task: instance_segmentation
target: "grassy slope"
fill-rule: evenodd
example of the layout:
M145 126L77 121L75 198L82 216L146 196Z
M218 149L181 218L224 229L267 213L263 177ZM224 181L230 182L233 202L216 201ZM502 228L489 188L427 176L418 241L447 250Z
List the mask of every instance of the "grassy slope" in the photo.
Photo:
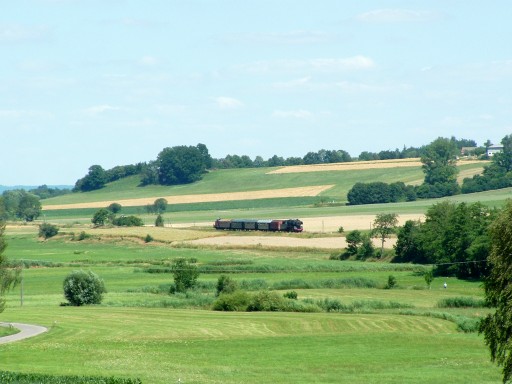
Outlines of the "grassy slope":
M115 200L146 197L159 197L169 195L203 194L232 191L247 191L320 185L335 185L317 197L266 199L209 203L179 204L169 206L164 218L169 222L208 222L217 217L245 217L249 209L253 217L287 216L302 217L329 216L361 214L372 214L376 212L415 213L423 213L434 201L428 200L406 203L363 206L340 206L318 207L317 203L334 201L344 203L346 199L346 194L356 181L367 182L380 181L389 182L402 181L406 183L421 180L422 174L420 167L408 167L391 169L375 169L352 171L336 171L284 174L266 174L273 168L253 169L221 170L211 172L200 182L188 185L170 187L160 186L137 187L138 177L127 178L107 185L103 190L67 195L42 201L48 209L51 205L58 204ZM96 209L76 209L72 210L45 210L43 218L49 220L58 220L62 222L89 222ZM499 206L510 194L510 189L470 195L460 195L449 199L459 201L481 201L492 206ZM154 216L145 215L144 207L124 207L122 213L141 215L148 224L154 223ZM462 171L480 169L482 164L467 164L460 167Z

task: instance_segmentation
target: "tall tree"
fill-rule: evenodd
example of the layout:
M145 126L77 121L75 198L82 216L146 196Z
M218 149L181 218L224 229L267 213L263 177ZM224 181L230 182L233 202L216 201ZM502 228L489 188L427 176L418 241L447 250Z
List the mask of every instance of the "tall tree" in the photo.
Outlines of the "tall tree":
M425 148L425 152L421 158L421 162L423 163L423 170L425 174L425 183L430 185L450 183L456 182L457 173L456 162L457 148L454 142L449 139L439 137Z
M480 327L480 332L484 334L485 341L490 350L492 361L503 367L503 383L512 379L512 302L511 298L512 288L512 202L509 201L491 227L492 248L488 260L491 268L490 273L484 283L485 295L488 303L496 308L495 312L486 316L482 321Z
M387 214L377 214L375 219L373 223L372 236L380 238L381 244L380 257L382 257L383 253L384 244L387 238L393 233L394 233L398 224L398 215L394 213Z
M89 171L87 175L75 183L74 191L79 191L86 192L103 188L107 182L107 178L106 171L99 165L92 165L89 169Z
M10 264L7 258L3 253L7 246L4 233L5 231L5 222L0 221L0 313L4 311L5 307L5 300L4 295L18 283L21 269L17 268L13 268Z
M189 146L178 146L170 148L169 147L162 150L157 157L158 175L159 183L163 185L172 185L190 183L200 180L202 176L206 171L206 167L204 162L205 158L203 153L197 147Z

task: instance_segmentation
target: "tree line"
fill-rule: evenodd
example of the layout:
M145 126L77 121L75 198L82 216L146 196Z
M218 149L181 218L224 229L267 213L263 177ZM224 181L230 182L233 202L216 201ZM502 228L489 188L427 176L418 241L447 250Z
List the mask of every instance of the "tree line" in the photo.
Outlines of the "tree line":
M266 160L259 156L252 159L246 155L228 155L223 158L216 159L211 157L206 145L200 143L195 146L177 146L164 148L153 161L140 163L133 165L117 166L108 170L103 169L100 165L92 165L84 177L76 181L73 192L86 192L102 188L108 183L133 175L140 175L140 186L153 185L173 185L190 183L200 180L208 170L215 169L248 168L321 164L369 160L380 160L412 158L422 156L428 151L429 146L403 148L402 150L387 150L376 153L365 151L360 154L358 158L352 158L348 152L341 149L312 151L301 157L284 157L275 155ZM473 154L481 154L485 152L485 148L477 147L475 140L465 139L457 139L453 136L449 141L454 148L470 147L475 148Z
M413 186L398 182L389 184L381 182L363 183L356 183L347 194L348 204L353 205L413 201L417 199L436 198L455 195L462 193L470 193L503 188L512 186L512 134L502 138L503 150L499 153L493 154L490 165L484 167L483 175L476 175L471 178L465 178L461 187L457 181L458 168L456 166L456 161L460 153L456 140L440 137L423 148L421 157L422 167L425 176L422 184L418 186ZM488 140L486 146L490 145Z

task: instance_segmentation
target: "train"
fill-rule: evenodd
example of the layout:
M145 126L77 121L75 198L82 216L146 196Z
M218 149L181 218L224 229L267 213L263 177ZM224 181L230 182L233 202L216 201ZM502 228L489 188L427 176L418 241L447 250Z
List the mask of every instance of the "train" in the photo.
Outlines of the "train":
M295 232L303 232L303 222L298 219L262 219L264 220L256 219L223 219L219 218L214 223L213 227L218 230L245 230L268 231Z

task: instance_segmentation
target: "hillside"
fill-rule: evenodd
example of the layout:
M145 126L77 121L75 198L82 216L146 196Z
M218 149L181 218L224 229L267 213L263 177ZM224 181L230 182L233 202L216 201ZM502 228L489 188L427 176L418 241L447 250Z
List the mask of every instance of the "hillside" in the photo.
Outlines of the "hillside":
M407 159L403 160L325 164L321 166L311 166L214 170L205 175L204 179L196 183L174 186L153 186L139 187L139 176L132 176L109 184L101 190L84 193L78 193L61 196L43 201L44 210L59 209L68 204L70 208L106 207L106 202L130 200L129 206L144 206L159 197L174 198L173 204L196 202L219 201L218 194L225 194L223 201L230 201L284 197L317 196L318 200L327 201L346 202L346 194L356 182L371 182L380 181L388 183L401 182L408 184L416 184L421 183L423 176L419 159ZM481 172L485 163L481 161L473 162L468 161L459 163L460 175L469 176ZM191 199L190 195L210 195L211 199ZM313 187L314 193L303 194L300 189ZM235 193L261 192L250 197ZM289 194L283 193L275 195L274 190L288 190ZM140 199L139 204L134 200Z

